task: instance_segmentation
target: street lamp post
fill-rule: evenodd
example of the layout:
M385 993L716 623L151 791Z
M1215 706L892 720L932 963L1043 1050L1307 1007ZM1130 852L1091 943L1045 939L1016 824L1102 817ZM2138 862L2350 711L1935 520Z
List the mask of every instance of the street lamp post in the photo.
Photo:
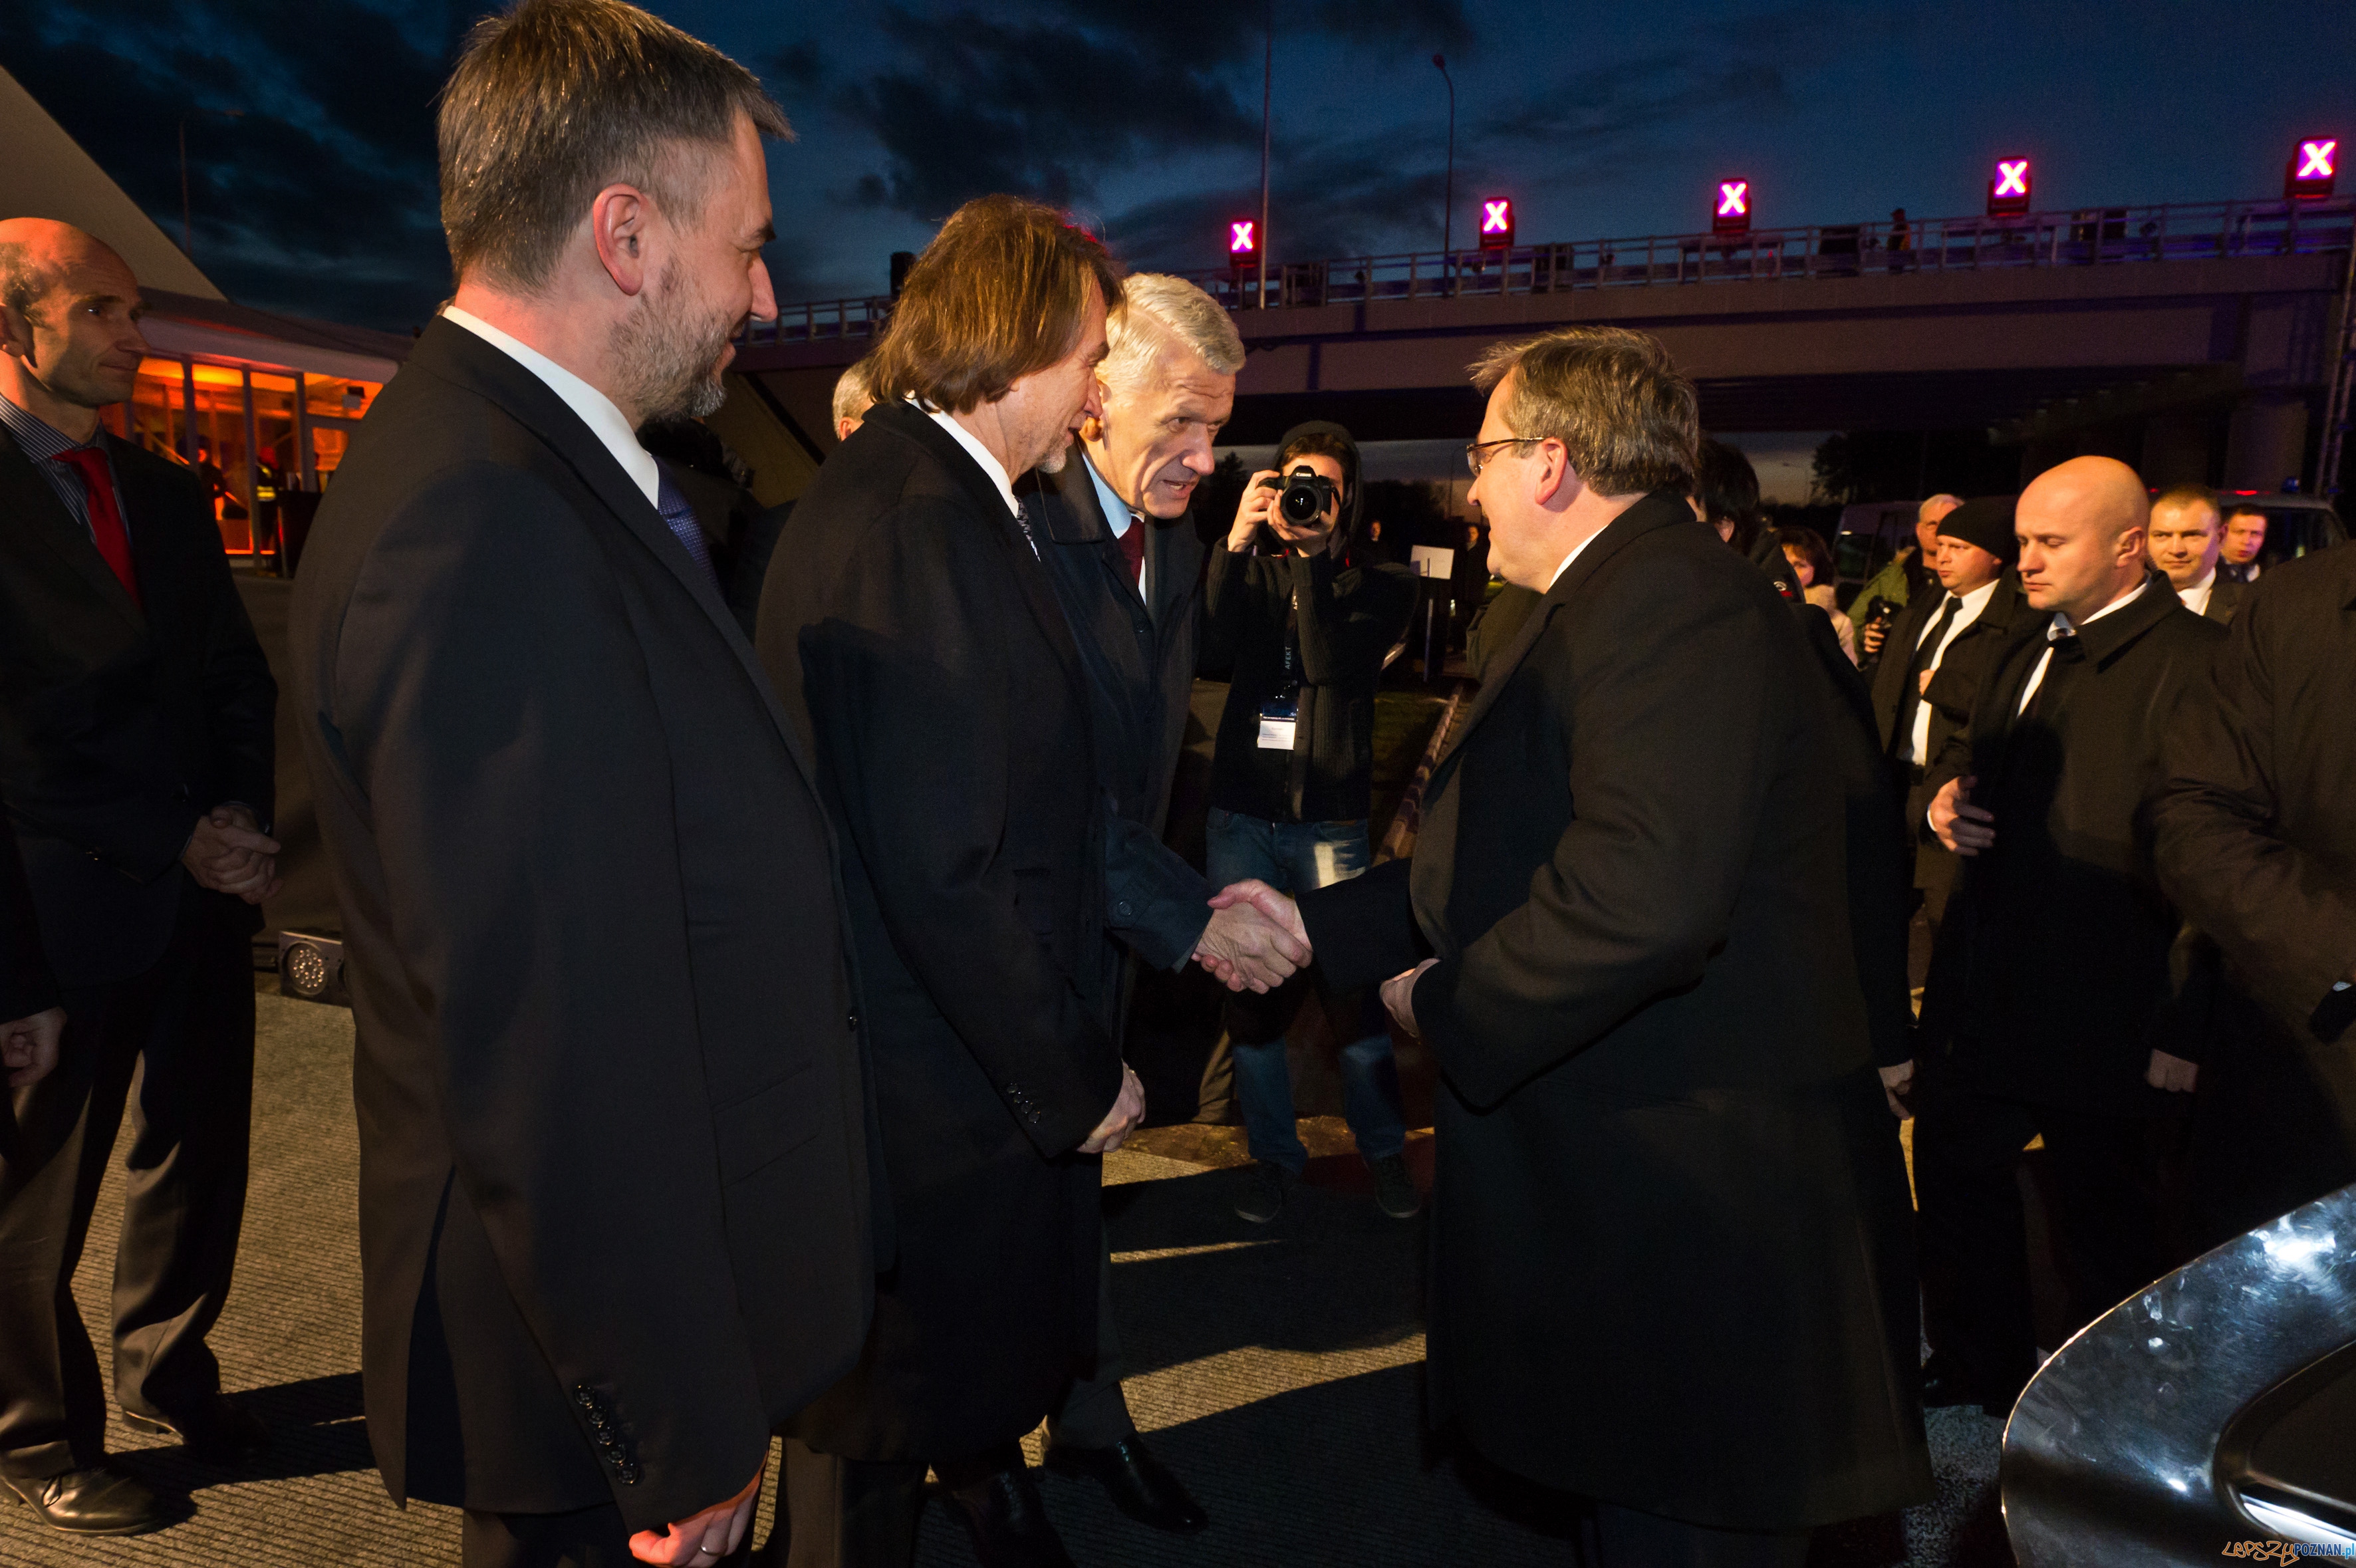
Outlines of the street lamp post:
M1446 172L1444 190L1443 239L1444 265L1448 269L1444 274L1452 285L1453 260L1452 253L1452 179L1454 107L1453 86L1443 54L1434 53L1430 59L1447 84L1449 106L1449 122Z
M1271 140L1272 109L1273 0L1269 0L1265 9L1266 21L1263 97L1263 143L1261 166L1259 222L1257 266L1257 308L1266 308L1268 238L1269 208L1269 156Z

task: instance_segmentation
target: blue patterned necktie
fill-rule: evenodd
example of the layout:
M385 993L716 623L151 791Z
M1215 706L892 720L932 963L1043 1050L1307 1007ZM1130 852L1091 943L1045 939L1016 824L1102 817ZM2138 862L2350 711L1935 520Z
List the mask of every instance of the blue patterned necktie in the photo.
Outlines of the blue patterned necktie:
M669 464L658 462L659 477L658 509L664 521L705 575L717 582L707 542L692 505L677 483Z

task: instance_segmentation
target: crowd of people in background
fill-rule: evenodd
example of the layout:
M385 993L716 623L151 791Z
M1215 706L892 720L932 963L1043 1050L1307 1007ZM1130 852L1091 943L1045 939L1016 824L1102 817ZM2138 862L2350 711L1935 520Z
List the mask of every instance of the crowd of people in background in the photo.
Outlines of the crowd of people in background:
M100 428L136 372L138 281L106 246L59 223L0 222L0 1037L11 1094L0 1152L0 1482L59 1530L134 1535L170 1515L104 1448L108 1391L70 1288L125 1103L134 1147L115 1269L112 1396L130 1422L233 1469L270 1445L204 1344L227 1298L242 1216L254 1026L249 942L276 882L274 714L286 703L338 890L356 1026L367 1431L390 1494L459 1507L469 1567L743 1563L773 1440L784 1444L770 1563L900 1568L935 1477L987 1565L1065 1568L1021 1440L1151 1528L1193 1534L1212 1521L1130 1418L1100 1195L1102 1165L1148 1112L1127 1047L1141 972L1211 974L1253 1167L1234 1212L1268 1224L1304 1169L1286 1036L1310 993L1338 1044L1346 1121L1385 1214L1430 1218L1431 1419L1475 1455L1541 1488L1601 1564L1799 1564L1815 1527L1926 1500L1925 1405L2009 1410L2042 1355L2018 1162L2038 1139L2072 1330L2198 1251L2356 1177L2356 549L2260 566L2265 516L2087 456L2000 496L1923 499L1912 542L1846 599L1825 537L1768 525L1748 459L1700 431L1695 389L1645 334L1575 327L1488 349L1452 575L1421 585L1369 515L1359 446L1328 421L1292 428L1226 518L1196 519L1245 355L1232 318L1192 283L1133 273L1055 208L999 195L958 209L910 270L886 330L834 392L834 450L791 509L765 510L707 425L742 322L770 314L766 151L785 115L740 65L620 0L529 0L474 32L440 104L444 215L457 288L357 433L311 533L275 677L220 554L203 479ZM1371 837L1376 690L1426 603L1472 680L1427 757L1413 843L1378 865ZM1223 680L1201 867L1165 835L1197 671ZM1436 1061L1434 1190L1411 1176L1395 1041Z

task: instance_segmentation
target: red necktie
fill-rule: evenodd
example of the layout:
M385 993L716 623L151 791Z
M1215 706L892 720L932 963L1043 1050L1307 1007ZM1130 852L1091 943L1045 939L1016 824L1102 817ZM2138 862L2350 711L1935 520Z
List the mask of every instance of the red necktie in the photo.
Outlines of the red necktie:
M1141 520L1132 513L1130 528L1120 535L1118 542L1133 585L1141 591L1141 573L1145 544L1145 530Z
M144 608L124 522L121 515L108 463L102 449L93 445L69 448L56 456L59 460L72 465L84 477L91 529L97 549L135 603Z

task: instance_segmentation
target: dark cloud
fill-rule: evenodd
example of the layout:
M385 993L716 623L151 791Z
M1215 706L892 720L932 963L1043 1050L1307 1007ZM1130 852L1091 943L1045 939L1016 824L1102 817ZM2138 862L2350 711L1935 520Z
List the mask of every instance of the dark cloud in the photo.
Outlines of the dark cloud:
M835 106L873 135L886 157L887 173L859 183L854 199L937 221L972 196L1009 190L1066 205L1094 198L1098 178L1177 145L1196 150L1257 142L1259 125L1203 59L1145 48L1145 36L1119 27L1011 23L965 9L935 17L891 6L882 13L881 27L894 47L893 68L841 91Z
M250 0L221 9L138 0L0 0L0 61L175 240L182 235L181 133L187 142L187 205L196 262L233 297L305 314L397 329L423 319L446 285L446 261L437 222L432 107L456 38L456 18L442 5L417 5L399 17L357 5L305 0Z
M1168 154L1248 147L1258 140L1259 118L1253 109L1269 12L1260 0L1213 0L1181 7L1160 0L1062 0L1050 20L1015 21L998 9L926 12L894 5L881 12L880 28L894 48L889 68L841 86L834 106L873 136L886 157L885 172L866 176L844 189L848 200L937 220L966 199L991 191L1012 191L1066 205L1092 200L1104 179ZM1274 41L1281 52L1314 46L1321 58L1398 48L1464 48L1474 37L1460 0L1323 0L1284 18Z

